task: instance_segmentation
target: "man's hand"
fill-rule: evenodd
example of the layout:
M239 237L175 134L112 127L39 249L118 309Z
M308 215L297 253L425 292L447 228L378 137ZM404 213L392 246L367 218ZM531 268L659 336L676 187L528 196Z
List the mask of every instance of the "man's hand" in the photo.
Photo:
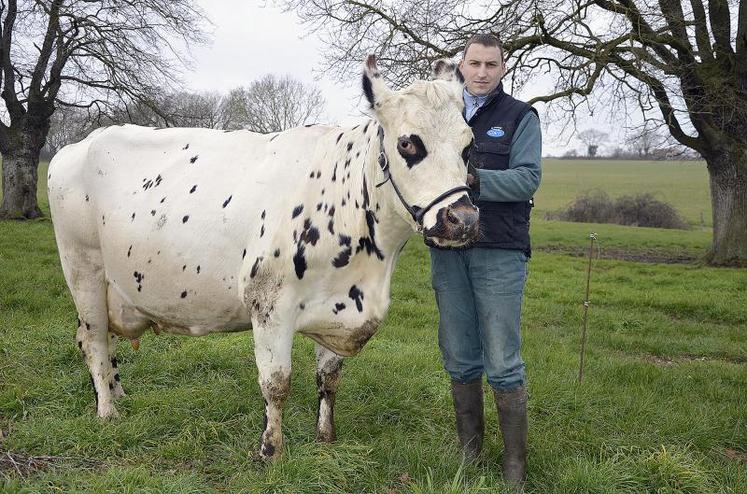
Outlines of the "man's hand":
M470 161L468 164L467 185L471 188L475 195L479 196L480 188L480 180L478 172Z

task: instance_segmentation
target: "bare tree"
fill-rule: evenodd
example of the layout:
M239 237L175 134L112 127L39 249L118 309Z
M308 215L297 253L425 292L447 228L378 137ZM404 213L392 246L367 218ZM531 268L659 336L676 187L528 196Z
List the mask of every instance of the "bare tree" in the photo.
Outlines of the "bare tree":
M191 0L24 0L0 0L0 84L6 119L0 123L0 151L3 157L3 201L0 210L0 218L33 218L41 215L36 199L37 173L39 154L48 135L52 115L58 106L75 106L95 112L102 112L117 106L124 100L152 101L151 95L158 94L175 84L179 66L183 63L179 53L180 44L202 41L202 13L194 7Z
M385 73L400 84L427 73L428 66L435 58L457 56L470 36L478 31L501 34L511 67L507 81L517 87L538 74L548 74L555 82L553 93L534 98L531 102L553 102L550 108L568 122L582 103L585 108L605 107L619 117L640 109L646 118L657 118L677 141L703 155L709 171L714 225L711 261L716 264L747 264L747 0L691 0L684 2L673 0L504 0L479 3L444 0L386 2L382 0L284 0L285 7L296 11L309 28L327 42L324 72L348 76L368 52L378 52ZM586 98L594 91L595 100Z
M244 127L255 132L270 133L306 124L317 123L323 113L325 102L320 90L312 86L306 86L300 81L289 76L279 77L269 74L250 84L244 91L243 95L245 107L244 120Z
M57 108L51 117L49 130L44 148L43 154L48 157L52 156L63 147L69 144L76 142L84 137L92 128L92 124L90 120L88 112L84 109L73 107L64 107Z
M659 131L660 127L650 124L647 120L644 124L636 128L630 133L626 139L626 143L629 149L636 155L638 159L650 159L654 151L665 145L667 140Z
M593 158L596 156L599 146L608 139L608 134L595 129L587 129L578 133L578 137L587 147L587 153L588 157Z

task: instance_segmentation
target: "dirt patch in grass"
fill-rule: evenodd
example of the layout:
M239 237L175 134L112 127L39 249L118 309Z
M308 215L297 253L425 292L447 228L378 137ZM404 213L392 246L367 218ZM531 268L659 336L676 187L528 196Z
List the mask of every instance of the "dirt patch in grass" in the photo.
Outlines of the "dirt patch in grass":
M0 448L0 474L16 474L20 477L23 478L37 471L47 469L57 464L64 463L68 465L72 464L79 467L93 467L99 465L100 462L84 458L52 456L43 455L39 456L30 456L5 450Z
M595 249L594 254L595 258L649 263L668 264L698 264L702 262L702 255L691 252L676 252L652 249L646 250L628 250L616 248L602 248L598 255ZM536 251L558 254L563 254L578 257L584 257L588 256L588 247L563 245L543 245L535 247Z
M734 460L743 463L747 463L747 454L741 452L733 449L727 448L723 451L724 456L725 456L731 460Z
M665 366L694 362L716 362L714 361L738 364L742 364L746 361L740 357L733 356L710 356L684 355L673 357L654 355L646 355L642 359L648 363Z

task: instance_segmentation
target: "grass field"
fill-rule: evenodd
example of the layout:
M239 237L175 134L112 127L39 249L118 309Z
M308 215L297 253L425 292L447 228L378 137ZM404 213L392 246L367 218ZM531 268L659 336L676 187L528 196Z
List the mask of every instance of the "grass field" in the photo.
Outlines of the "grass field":
M712 226L711 205L708 184L708 173L704 162L668 162L593 160L558 160L548 159L543 161L543 184L536 197L536 210L541 217L546 212L561 209L582 192L596 189L603 190L613 197L644 192L650 192L660 199L670 203L678 210L689 223L696 226Z
M338 443L322 446L313 442L316 411L313 345L301 336L295 339L293 389L283 416L287 450L282 461L267 465L251 461L262 427L262 402L253 361L251 332L198 338L146 335L138 352L122 344L120 369L127 396L118 405L123 418L106 424L97 420L87 372L74 343L75 312L61 273L49 220L24 223L0 222L0 431L0 492L283 492L469 493L500 492L500 443L492 400L488 400L486 451L482 463L462 465L456 447L448 379L442 369L436 341L437 314L429 282L427 252L416 237L408 244L393 279L391 311L384 325L359 356L347 360L337 402ZM530 380L530 460L527 493L741 493L747 492L747 270L705 268L696 264L655 264L602 259L595 261L586 374L583 385L576 382L586 260L557 252L579 252L592 229L601 236L603 251L672 254L695 253L709 245L708 231L678 232L604 225L587 225L533 220L533 239L540 248L531 261L524 316L524 355ZM545 176L545 193L557 198L550 170ZM34 470L26 470L22 460L31 457Z

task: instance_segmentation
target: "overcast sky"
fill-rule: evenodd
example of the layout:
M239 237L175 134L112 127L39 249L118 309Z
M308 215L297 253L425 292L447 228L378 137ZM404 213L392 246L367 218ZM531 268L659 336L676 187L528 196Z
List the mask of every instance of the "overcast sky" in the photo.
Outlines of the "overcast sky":
M307 83L317 85L322 91L326 100L326 119L328 123L351 124L361 119L361 112L365 110L365 102L361 101L359 79L341 82L321 77L313 69L321 64L321 42L312 34L307 36L294 13L283 13L281 9L271 6L262 7L262 2L254 0L197 0L211 21L212 41L209 45L193 49L194 63L193 71L185 73L184 79L187 86L195 91L210 90L225 92L235 87L246 85L265 74L272 73L280 75L289 74ZM561 154L570 148L583 149L581 143L572 138L568 144L568 136L558 136L559 129L543 128L543 154ZM579 125L581 129L592 126L605 132L616 133L603 119L597 118Z

